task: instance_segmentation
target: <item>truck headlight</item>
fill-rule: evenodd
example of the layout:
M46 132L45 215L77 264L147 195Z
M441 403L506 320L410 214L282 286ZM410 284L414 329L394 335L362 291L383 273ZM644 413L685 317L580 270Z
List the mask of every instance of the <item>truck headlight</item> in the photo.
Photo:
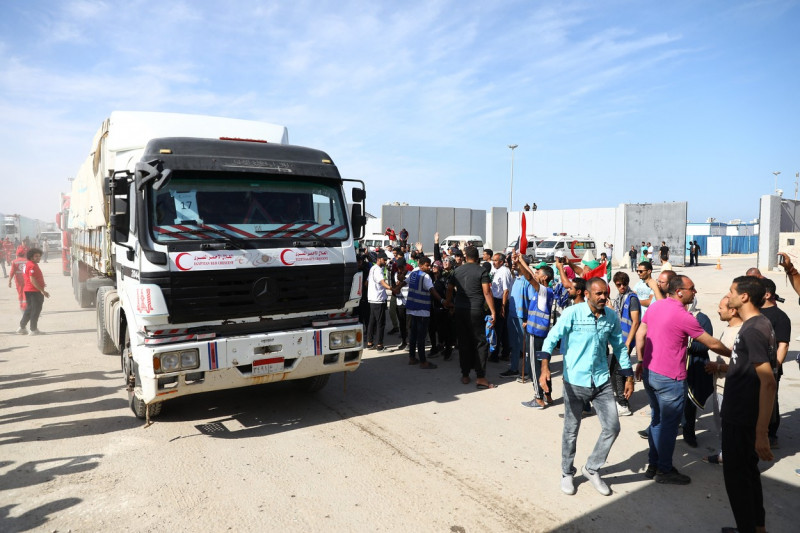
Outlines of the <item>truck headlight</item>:
M174 372L182 370L189 370L199 368L199 350L195 348L187 350L166 352L158 353L153 355L153 364L154 372L158 374Z
M343 346L343 332L332 332L329 337L329 347L332 349L341 349Z
M349 349L361 345L362 339L361 330L347 330L343 331L339 331L330 333L329 338L329 348L333 350Z

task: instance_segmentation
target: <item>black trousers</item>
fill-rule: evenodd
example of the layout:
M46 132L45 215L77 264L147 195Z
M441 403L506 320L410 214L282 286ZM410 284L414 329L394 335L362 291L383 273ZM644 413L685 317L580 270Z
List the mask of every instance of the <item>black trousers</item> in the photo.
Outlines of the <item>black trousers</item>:
M454 316L459 345L459 357L462 376L469 376L472 370L475 370L477 378L484 378L488 356L488 344L485 333L485 315L482 309L474 310L457 308Z
M367 343L372 345L377 330L377 345L383 345L386 320L386 302L381 303L370 303L370 318L367 336Z
M759 458L755 451L755 427L727 423L723 418L722 425L722 448L724 452L723 470L726 489L738 531L742 533L754 532L756 527L765 526L765 512L763 504L763 495L758 464Z
M20 322L20 327L25 328L30 321L30 329L33 331L38 330L38 320L41 313L45 297L42 293L37 291L33 292L26 291L25 296L27 305Z
M771 418L768 429L768 434L770 438L777 438L777 434L780 424L780 412L778 400L778 393L781 375L783 374L780 372L775 375L776 381L776 392L774 404L773 411Z
M434 310L431 314L436 316L435 321L436 332L438 335L438 342L443 345L445 349L452 348L455 344L455 336L454 319L449 310L445 308L441 307ZM431 339L433 344L434 337L432 334Z

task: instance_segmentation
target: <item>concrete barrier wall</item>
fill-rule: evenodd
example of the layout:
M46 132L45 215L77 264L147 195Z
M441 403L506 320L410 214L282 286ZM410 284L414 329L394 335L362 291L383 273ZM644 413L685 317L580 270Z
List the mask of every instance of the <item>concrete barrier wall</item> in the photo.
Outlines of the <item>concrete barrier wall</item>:
M409 232L409 241L413 243L421 242L425 252L432 255L434 240L434 235L438 230L441 240L453 234L466 235L477 235L486 240L486 212L482 210L473 210L464 208L383 205L381 215L381 233L388 227L392 227L398 234L403 227Z
M625 220L624 249L628 250L632 244L640 245L642 241L651 242L656 255L663 240L670 249L670 262L676 266L684 266L686 259L687 248L686 235L686 229L688 202L670 202L669 203L647 204L624 204Z

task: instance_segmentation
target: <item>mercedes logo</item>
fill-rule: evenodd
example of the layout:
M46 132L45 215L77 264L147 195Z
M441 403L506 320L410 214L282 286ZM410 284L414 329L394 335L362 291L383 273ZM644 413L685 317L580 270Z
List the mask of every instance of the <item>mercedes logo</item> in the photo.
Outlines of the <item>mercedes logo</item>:
M265 277L255 280L251 293L253 298L256 303L265 304L272 300L269 279Z

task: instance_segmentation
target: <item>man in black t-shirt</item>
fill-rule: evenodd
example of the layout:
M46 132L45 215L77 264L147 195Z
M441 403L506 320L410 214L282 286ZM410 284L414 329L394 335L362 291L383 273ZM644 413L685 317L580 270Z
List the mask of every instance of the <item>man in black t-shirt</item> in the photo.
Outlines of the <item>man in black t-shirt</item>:
M462 383L466 384L470 382L470 373L474 369L477 377L476 384L479 389L495 388L493 384L489 383L485 376L488 348L485 331L486 324L484 308L484 302L491 311L491 324L495 318L494 302L491 291L489 274L478 264L479 260L477 248L469 245L465 251L466 262L456 269L448 281L447 300L449 308L454 301L455 314L454 319L459 346L459 356L462 374Z
M779 384L782 374L782 365L788 353L789 344L791 340L791 322L787 314L778 307L776 302L778 298L774 281L768 278L761 277L761 281L766 290L765 301L761 309L761 313L768 318L773 328L777 345L776 358L777 362L776 373L776 386L779 390ZM777 433L780 423L780 415L778 399L778 390L776 389L775 402L769 426L768 433L771 449L778 448L778 438Z
M722 448L724 452L723 469L726 489L738 531L765 531L765 513L758 463L759 459L770 461L774 458L769 446L768 429L776 387L773 371L776 349L775 337L770 322L759 310L763 303L766 291L759 279L752 276L742 276L734 279L729 292L729 307L736 309L744 322L734 343L726 377L725 396L722 406Z
M667 262L669 257L669 249L666 245L665 241L662 241L659 250L661 262Z

